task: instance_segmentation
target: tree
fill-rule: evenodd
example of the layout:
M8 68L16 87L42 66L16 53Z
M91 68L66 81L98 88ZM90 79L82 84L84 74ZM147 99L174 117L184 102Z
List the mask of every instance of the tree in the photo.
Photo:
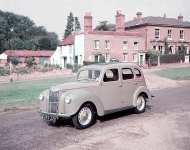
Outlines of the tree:
M75 31L80 31L81 29L80 23L78 17L75 17Z
M28 57L28 59L27 57L25 61L28 67L32 67L35 63L35 58L33 57Z
M46 47L47 50L56 49L58 43L58 39L56 33L52 32L48 32L43 26L36 26L34 22L29 18L25 16L19 15L9 12L4 12L0 10L0 53L1 53L7 49L31 49L33 50L38 48L38 49L44 47ZM39 41L42 37L46 37L50 41L48 46L44 45L40 45L41 47L39 47Z
M102 31L114 31L115 29L115 25L114 24L110 24L109 22L105 20L106 21L102 21L98 23L100 24L96 26L95 30Z
M12 64L16 66L17 65L19 64L19 58L15 57L12 57L8 58L8 61L12 63Z
M73 14L71 11L69 15L67 18L67 23L64 35L64 39L65 38L71 34L74 30L74 19Z
M180 61L184 62L185 60L186 51L186 47L182 44L179 48L178 52L179 54Z

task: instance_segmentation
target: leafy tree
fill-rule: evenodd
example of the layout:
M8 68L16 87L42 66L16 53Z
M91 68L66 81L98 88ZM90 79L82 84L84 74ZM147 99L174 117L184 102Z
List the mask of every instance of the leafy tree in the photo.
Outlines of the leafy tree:
M28 67L32 67L35 63L35 58L33 57L28 57L27 59L26 57L25 63L26 63Z
M179 48L179 50L178 51L180 60L184 62L185 60L186 51L186 47L182 44Z
M75 17L75 31L80 31L81 29L80 23L78 17Z
M71 34L74 30L74 19L73 14L71 11L69 15L67 18L67 23L64 35L64 39L65 38Z
M110 24L109 22L105 20L106 21L102 21L98 23L100 24L96 26L95 30L102 31L114 31L115 29L115 25L114 24Z
M19 63L19 58L15 57L11 57L9 58L8 59L9 63L10 62L14 65L18 65Z
M58 43L58 39L57 35L53 32L49 32L42 26L36 26L34 22L29 18L25 16L19 15L9 12L4 12L0 10L0 53L1 53L7 49L33 49L31 50L38 49L43 49L45 46L47 50L57 49L56 48ZM46 42L41 42L42 38L42 37L46 39L50 40L48 46L46 45L40 44L39 46L39 39L41 43L45 43Z

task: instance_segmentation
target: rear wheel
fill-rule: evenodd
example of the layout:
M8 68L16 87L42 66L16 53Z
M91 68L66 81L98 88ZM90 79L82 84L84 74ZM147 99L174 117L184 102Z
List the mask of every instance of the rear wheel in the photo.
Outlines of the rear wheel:
M135 113L141 113L145 112L146 106L146 98L142 95L138 96L138 97L136 101Z
M94 106L92 104L88 103L86 104L84 104L80 109L77 114L75 114L72 118L73 123L76 128L80 129L84 129L94 124L96 120L96 110Z

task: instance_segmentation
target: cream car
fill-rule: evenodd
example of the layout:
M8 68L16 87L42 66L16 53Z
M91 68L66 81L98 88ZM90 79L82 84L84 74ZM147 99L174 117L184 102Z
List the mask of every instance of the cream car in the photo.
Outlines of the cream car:
M136 113L141 113L145 111L146 106L146 102L151 99L151 94L147 88L143 74L141 70L137 65L128 63L113 63L111 64L104 64L90 65L82 67L79 71L75 82L67 83L53 87L41 93L39 98L40 100L40 112L44 120L52 122L56 122L56 120L62 117L67 117L72 118L73 123L75 127L79 129L83 129L88 127L95 123L97 116L102 116L129 108L134 108Z

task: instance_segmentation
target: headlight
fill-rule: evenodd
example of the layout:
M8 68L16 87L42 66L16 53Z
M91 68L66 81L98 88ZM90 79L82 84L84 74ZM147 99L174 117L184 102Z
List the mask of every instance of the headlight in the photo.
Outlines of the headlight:
M65 103L70 104L72 100L71 97L67 96L65 98Z
M41 101L45 100L44 99L44 96L40 94L39 99Z

